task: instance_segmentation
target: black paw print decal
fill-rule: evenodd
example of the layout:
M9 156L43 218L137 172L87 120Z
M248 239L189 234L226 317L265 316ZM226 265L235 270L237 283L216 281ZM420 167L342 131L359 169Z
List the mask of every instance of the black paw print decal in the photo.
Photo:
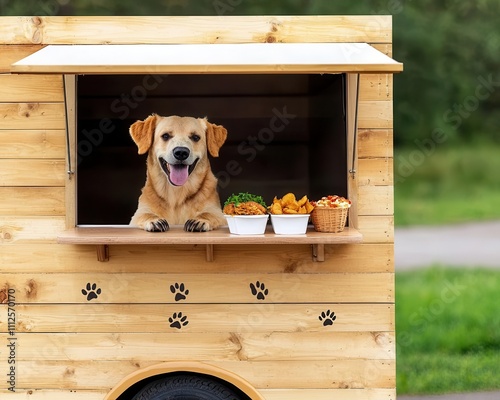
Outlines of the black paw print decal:
M319 320L323 322L323 326L326 326L333 325L333 323L336 319L335 313L333 311L327 310L326 312L322 312L319 317Z
M175 313L168 319L170 323L170 327L180 329L184 326L185 326L190 322L187 320L187 316L183 315L182 312L178 312L180 313Z
M97 287L96 283L90 284L92 283L87 283L86 288L82 289L82 294L87 297L87 301L89 301L93 299L97 299L98 297L101 293L101 288L97 288Z
M253 295L259 300L265 300L265 297L268 295L269 291L265 286L265 284L258 281L254 284L255 283L250 283L250 288Z
M174 295L175 293L175 301L185 300L188 294L189 294L189 290L184 288L185 287L184 283L178 284L180 283L176 283L170 286L170 290Z

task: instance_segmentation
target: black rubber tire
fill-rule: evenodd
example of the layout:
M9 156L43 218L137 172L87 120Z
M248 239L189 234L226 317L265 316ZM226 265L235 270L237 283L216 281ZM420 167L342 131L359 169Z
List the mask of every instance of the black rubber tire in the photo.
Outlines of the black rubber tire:
M211 378L199 375L194 375L185 374L171 376L155 381L149 384L133 397L133 400L244 400L244 398L235 393L232 389Z

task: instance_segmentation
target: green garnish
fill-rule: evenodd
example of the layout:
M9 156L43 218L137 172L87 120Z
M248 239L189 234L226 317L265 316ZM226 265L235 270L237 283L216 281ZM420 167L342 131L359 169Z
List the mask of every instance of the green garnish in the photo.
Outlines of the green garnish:
M237 207L241 203L252 201L257 203L261 205L266 208L268 207L261 196L254 195L247 193L240 193L236 195L234 194L230 195L224 204L224 206L225 206L229 204L233 204Z

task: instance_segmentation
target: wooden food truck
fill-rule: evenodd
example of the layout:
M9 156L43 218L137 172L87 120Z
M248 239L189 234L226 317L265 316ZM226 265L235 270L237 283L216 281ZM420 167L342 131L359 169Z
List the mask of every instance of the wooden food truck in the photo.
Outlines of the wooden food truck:
M0 346L0 399L103 400L156 400L169 398L278 400L307 399L379 400L395 398L395 321L393 247L393 108L392 74L402 70L402 65L391 58L392 24L391 16L127 17L1 17L0 22ZM345 230L335 233L316 232L311 225L302 235L275 235L269 224L264 235L231 235L226 225L207 232L190 232L174 224L165 232L151 232L129 226L146 178L146 154L140 154L128 131L133 123L154 114L200 117L227 130L227 137L217 157L209 157L222 205L233 192L260 194L268 204L290 192L314 200L329 195L342 195L352 202Z

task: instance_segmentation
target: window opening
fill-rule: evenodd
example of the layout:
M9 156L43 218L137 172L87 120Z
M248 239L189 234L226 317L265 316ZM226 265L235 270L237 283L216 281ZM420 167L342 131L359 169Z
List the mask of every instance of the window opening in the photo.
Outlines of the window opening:
M347 169L345 103L345 74L249 74L173 75L79 75L77 82L77 160L77 225L127 225L137 206L137 201L146 178L145 156L139 156L136 148L128 133L129 126L138 119L144 119L151 114L207 117L211 122L225 126L228 131L228 138L218 158L210 158L213 172L219 180L219 193L222 203L231 193L246 191L263 195L266 202L291 191L299 195L307 194L312 199L328 194L347 195Z

